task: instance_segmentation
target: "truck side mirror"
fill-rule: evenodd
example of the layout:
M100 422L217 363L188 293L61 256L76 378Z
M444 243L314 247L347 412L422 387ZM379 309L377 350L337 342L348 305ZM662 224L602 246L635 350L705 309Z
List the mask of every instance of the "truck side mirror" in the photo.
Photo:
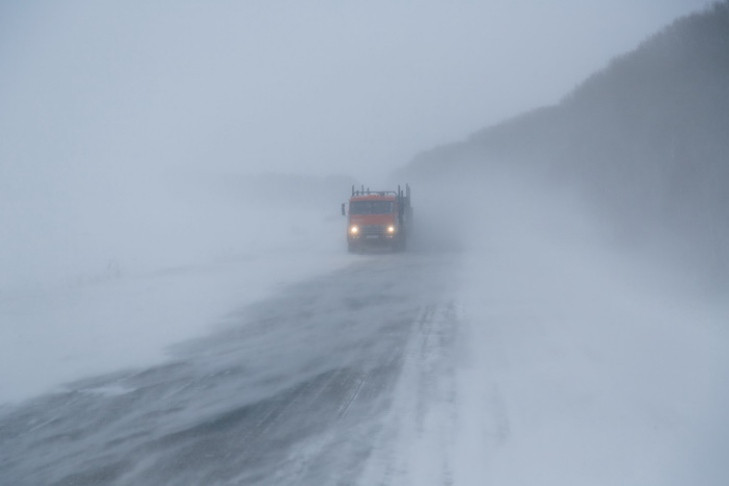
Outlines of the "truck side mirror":
M342 216L346 216L345 203L342 203L341 206L341 212Z

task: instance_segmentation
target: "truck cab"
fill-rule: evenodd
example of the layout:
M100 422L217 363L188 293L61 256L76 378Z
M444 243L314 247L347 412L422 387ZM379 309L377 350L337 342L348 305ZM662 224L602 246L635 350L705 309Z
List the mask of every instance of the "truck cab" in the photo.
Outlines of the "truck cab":
M404 191L398 186L398 191L374 191L362 188L358 190L352 187L352 194L349 203L349 211L346 212L344 203L342 207L342 213L348 215L347 235L348 249L351 252L363 250L367 248L384 247L397 251L405 248L411 224L412 209L410 203L410 189L407 184Z

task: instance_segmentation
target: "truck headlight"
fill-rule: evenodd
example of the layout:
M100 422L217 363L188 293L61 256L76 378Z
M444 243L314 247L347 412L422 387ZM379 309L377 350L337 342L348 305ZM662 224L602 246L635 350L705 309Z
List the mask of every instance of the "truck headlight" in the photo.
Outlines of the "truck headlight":
M396 227L393 225L391 225L387 227L387 233L390 234L394 234L396 231Z
M359 227L355 225L354 225L350 227L349 231L351 235L357 235L359 232Z

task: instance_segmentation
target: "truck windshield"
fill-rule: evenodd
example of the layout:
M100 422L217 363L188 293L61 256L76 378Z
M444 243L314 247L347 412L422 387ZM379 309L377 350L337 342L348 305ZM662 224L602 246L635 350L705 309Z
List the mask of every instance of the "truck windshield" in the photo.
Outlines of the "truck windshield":
M389 201L354 201L350 203L350 214L387 214L392 212L393 208L393 202Z

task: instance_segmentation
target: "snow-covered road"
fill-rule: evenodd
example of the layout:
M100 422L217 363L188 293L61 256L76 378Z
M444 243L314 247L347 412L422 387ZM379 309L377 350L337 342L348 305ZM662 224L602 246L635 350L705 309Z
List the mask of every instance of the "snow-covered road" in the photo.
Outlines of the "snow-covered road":
M389 407L405 361L410 368L410 349L422 339L419 335L438 323L443 312L449 312L449 294L454 288L454 255L425 254L395 255L367 255L346 269L292 287L279 295L228 316L217 333L179 346L168 363L145 369L90 378L71 385L68 391L41 397L17 407L5 409L0 420L2 458L0 483L21 485L52 484L343 484L354 480L365 468L382 432L382 418Z

